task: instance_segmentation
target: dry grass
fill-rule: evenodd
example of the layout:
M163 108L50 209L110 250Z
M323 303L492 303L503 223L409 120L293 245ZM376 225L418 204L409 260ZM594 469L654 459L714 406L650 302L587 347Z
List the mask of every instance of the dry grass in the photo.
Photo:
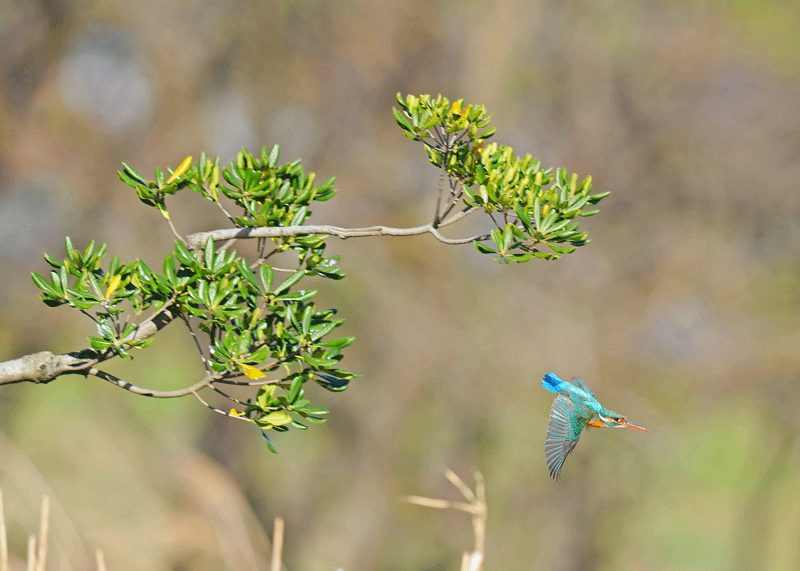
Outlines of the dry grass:
M460 571L483 571L483 565L486 540L486 509L485 486L482 474L478 470L474 470L475 488L474 492L453 470L445 469L443 474L465 498L466 502L456 502L419 496L406 496L402 500L417 505L437 509L451 509L464 512L472 516L472 522L475 539L473 551L462 553ZM38 535L29 534L27 546L27 571L46 571L50 517L50 498L45 494L42 498ZM273 531L270 571L281 571L285 569L282 562L285 523L283 517L275 517ZM0 571L10 571L7 530L5 520L2 490L0 490ZM95 552L96 567L98 571L106 571L104 553L98 548Z

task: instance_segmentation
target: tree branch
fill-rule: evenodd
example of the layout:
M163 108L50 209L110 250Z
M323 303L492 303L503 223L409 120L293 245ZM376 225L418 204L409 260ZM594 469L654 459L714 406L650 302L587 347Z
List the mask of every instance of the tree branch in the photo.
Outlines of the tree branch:
M345 228L329 225L288 226L280 227L229 228L191 234L187 238L187 243L190 248L197 250L202 249L209 235L215 242L237 239L268 238L277 237L293 237L320 234L331 235L342 239L371 236L409 236L429 233L441 242L450 245L458 245L465 244L478 240L487 239L484 235L475 236L464 238L447 238L436 229L453 223L475 211L471 208L467 208L445 221L439 222L436 228L431 224L407 228L399 228L384 226L375 226L359 228Z
M0 385L22 382L47 383L62 374L79 373L90 363L95 360L96 352L89 350L60 355L48 351L43 351L0 363Z
M182 389L178 389L170 391L162 391L149 389L137 386L116 377L104 371L92 367L87 370L85 374L98 377L135 394L156 398L178 398L192 394L196 394L196 392L211 385L215 379L212 375L208 375L193 385Z
M0 385L24 382L47 383L59 376L65 374L79 374L84 375L93 374L92 367L98 363L114 357L114 353L102 353L89 348L79 351L58 355L48 351L42 351L4 362L0 362ZM123 341L136 341L146 339L154 335L178 316L174 309L170 300L167 304L155 312L140 324L129 338ZM125 382L120 380L119 386L125 386Z
M156 398L172 398L193 394L217 380L208 376L193 386L174 391L156 391L136 386L94 367L98 364L116 356L113 351L84 350L58 355L48 351L43 351L0 363L0 385L22 382L47 383L64 374L76 374L97 376L133 393ZM488 235L481 235L464 238L446 238L437 229L457 222L477 210L468 206L461 211L443 220L439 220L437 226L430 224L407 228L376 226L357 228L345 228L329 225L314 225L281 227L229 228L191 234L185 239L189 248L202 249L209 235L215 242L254 238L289 237L322 234L331 235L341 239L370 236L406 236L430 234L443 243L450 245L459 245L488 239ZM180 316L173 306L174 299L170 299L158 310L139 324L133 333L121 343L149 339L169 323Z

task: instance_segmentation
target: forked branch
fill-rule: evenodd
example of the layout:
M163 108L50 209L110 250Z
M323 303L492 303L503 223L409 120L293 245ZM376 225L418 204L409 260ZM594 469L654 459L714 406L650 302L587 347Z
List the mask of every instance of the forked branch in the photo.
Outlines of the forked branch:
M480 471L474 470L475 492L471 489L451 469L445 469L444 475L459 491L465 498L467 502L455 502L447 500L430 498L419 496L406 496L403 500L409 503L435 509L452 509L464 512L471 515L474 537L475 537L474 548L472 552L464 552L462 556L461 571L482 571L485 555L487 510L484 479Z

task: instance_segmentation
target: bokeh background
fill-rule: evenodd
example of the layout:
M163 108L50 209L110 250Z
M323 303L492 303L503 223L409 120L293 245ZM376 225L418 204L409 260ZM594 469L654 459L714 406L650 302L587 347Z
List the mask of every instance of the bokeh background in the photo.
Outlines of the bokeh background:
M798 569L800 562L800 7L795 0L417 1L281 2L178 0L151 2L41 0L0 4L0 360L42 350L66 352L84 347L93 325L67 309L50 310L39 301L29 271L47 272L43 250L62 256L65 234L82 247L93 238L128 260L141 256L156 268L173 243L163 219L116 179L121 160L148 174L204 151L227 162L241 149L282 144L284 161L299 158L322 179L337 176L338 196L316 208L312 221L345 225L421 225L431 219L439 173L395 125L391 112L396 92L441 94L488 106L501 143L593 179L596 192L611 191L599 215L584 222L593 243L560 260L502 267L468 246L448 247L430 237L329 240L349 278L320 285L320 303L338 308L356 342L347 352L345 367L363 374L341 395L318 390L317 403L332 409L329 423L273 438L281 454L270 455L256 429L215 416L193 400L149 401L93 379L63 377L46 386L12 385L0 389L0 476L15 563L20 566L27 534L36 531L40 495L53 499L51 569L91 570L93 549L103 549L109 570L266 569L273 517L286 518L285 560L288 570L453 570L474 539L466 516L402 504L405 493L460 499L441 474L447 465L469 482L476 467L486 478L489 512L486 569L613 570ZM549 479L541 450L552 397L538 382L550 370L565 378L581 375L607 405L652 431L589 431L566 464L561 484ZM202 373L189 340L175 326L131 362L107 367L136 384L160 388L186 386ZM186 233L221 226L218 214L196 195L170 207L177 228ZM462 237L476 228L469 222L446 233Z

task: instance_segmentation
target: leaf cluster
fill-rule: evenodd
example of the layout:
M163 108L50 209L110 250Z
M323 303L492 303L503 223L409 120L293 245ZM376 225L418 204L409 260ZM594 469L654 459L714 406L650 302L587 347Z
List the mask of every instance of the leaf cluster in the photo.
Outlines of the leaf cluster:
M450 103L447 98L398 94L397 99L401 109L394 109L394 117L408 138L423 143L431 162L442 170L448 181L448 192L442 210L436 214L438 222L443 223L459 203L464 213L480 209L489 217L495 229L473 241L479 252L496 255L497 260L504 263L527 261L534 257L552 260L590 242L586 233L579 230L578 217L589 217L600 211L586 208L599 202L611 193L591 194L592 180L590 176L578 183L578 175L561 168L544 168L539 160L528 154L518 158L511 147L494 143L485 146L484 141L494 134L494 129L488 127L490 118L483 105L464 105L463 99ZM539 250L539 245L546 245L550 251Z
M333 337L332 332L345 321L335 317L337 310L318 308L313 301L317 291L303 286L310 275L339 280L344 276L337 264L339 257L325 257L325 236L312 234L260 240L250 260L217 244L209 237L202 251L191 251L178 236L159 273L151 270L142 259L123 265L115 255L104 269L105 244L97 249L93 243L82 253L66 238L66 257L62 261L47 253L44 258L53 268L49 278L32 273L45 304L71 306L91 318L97 325L98 335L88 338L99 362L115 356L131 357L130 349L147 347L155 338L144 334L146 324L165 311L185 323L195 340L212 389L236 405L224 414L255 423L263 429L285 430L290 426L306 428L305 421L321 422L326 411L310 404L301 385L310 379L329 391L343 391L357 374L339 368L343 350L353 342L353 337ZM268 152L264 148L259 159L244 150L228 168L219 169L219 159L212 161L201 155L199 166L184 162L167 180L157 168L154 180L147 180L127 164L119 174L121 180L135 189L142 203L160 210L169 219L165 198L183 189L193 190L218 203L223 196L242 211L231 219L238 227L300 225L310 216L309 204L334 196L333 179L315 187L313 173L306 173L298 161L278 166L278 146ZM271 257L288 249L296 252L295 268L274 268ZM234 398L219 388L223 385L255 387L256 395L246 400Z

